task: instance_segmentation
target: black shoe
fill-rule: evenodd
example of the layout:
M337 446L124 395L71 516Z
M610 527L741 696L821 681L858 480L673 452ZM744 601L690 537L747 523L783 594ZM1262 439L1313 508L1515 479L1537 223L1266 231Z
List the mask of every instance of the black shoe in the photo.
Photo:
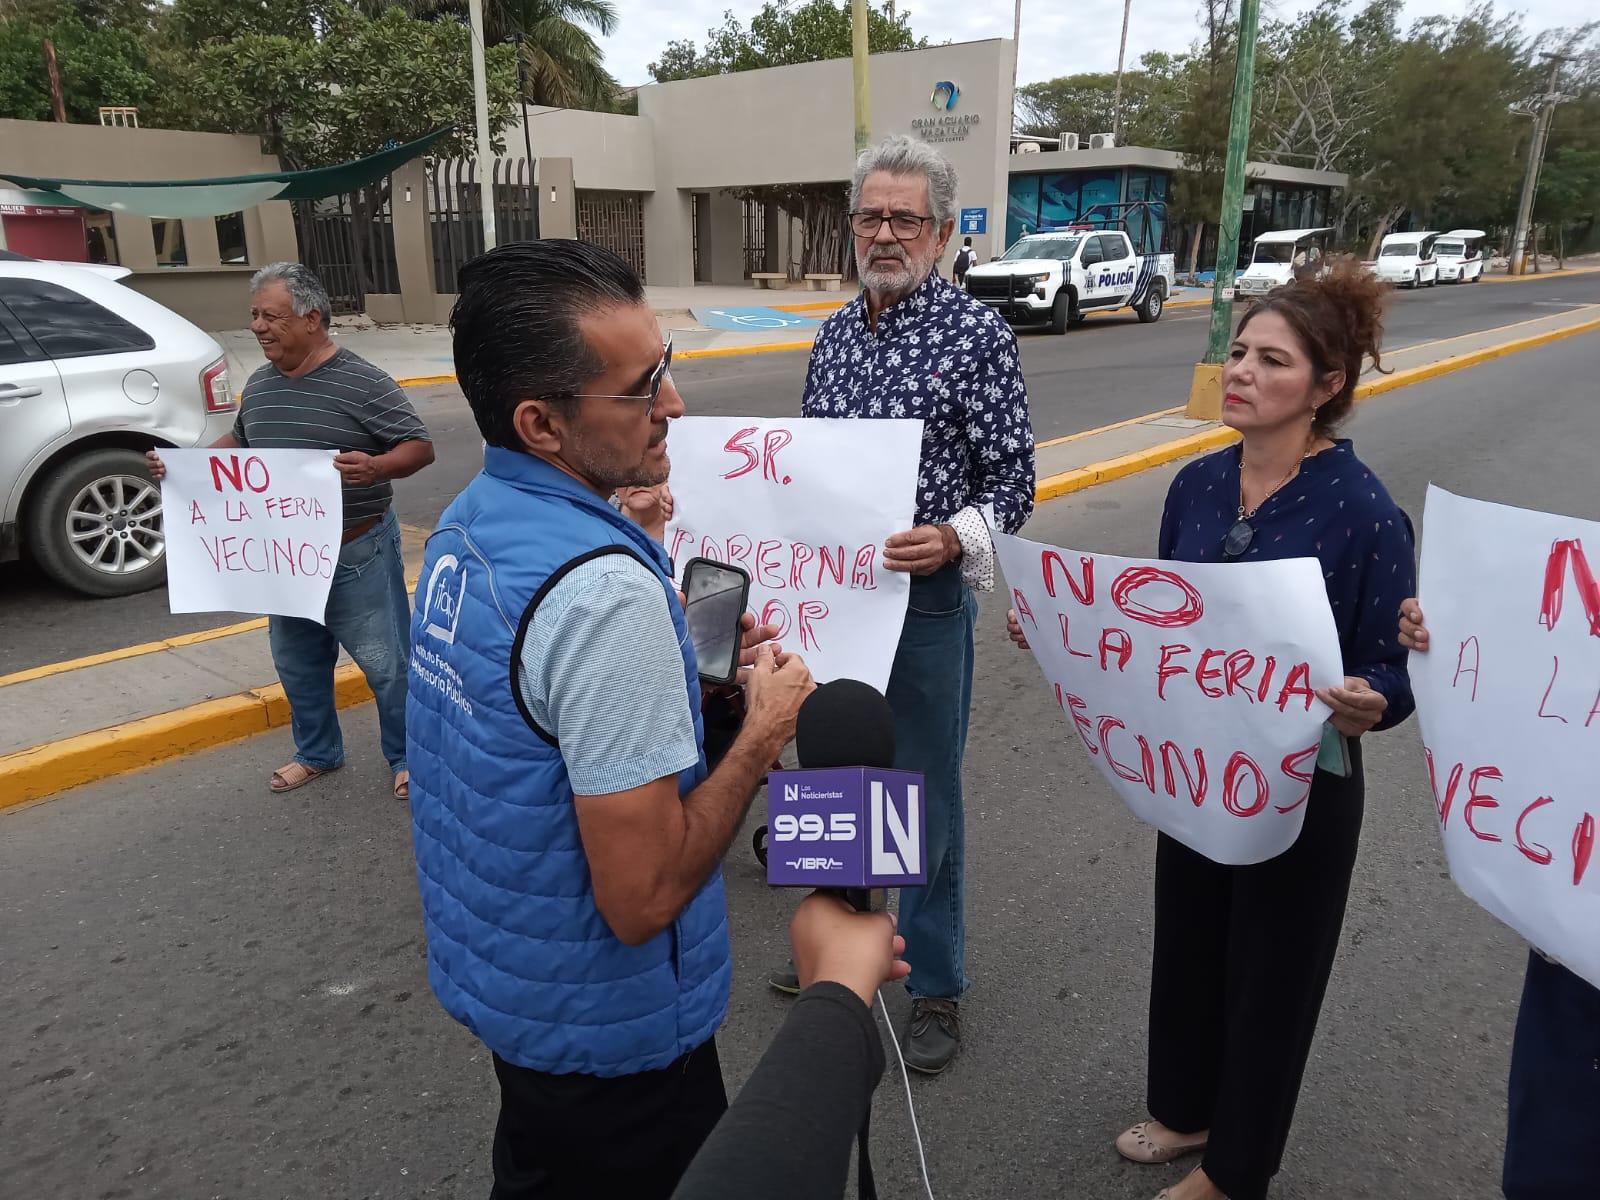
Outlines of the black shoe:
M791 960L783 969L775 971L769 976L769 984L775 990L788 995L797 995L802 991L794 965Z
M958 1052L960 1041L960 1022L957 1002L949 999L928 997L914 999L911 1018L903 1044L904 1054L908 1067L926 1074L938 1074L948 1066Z

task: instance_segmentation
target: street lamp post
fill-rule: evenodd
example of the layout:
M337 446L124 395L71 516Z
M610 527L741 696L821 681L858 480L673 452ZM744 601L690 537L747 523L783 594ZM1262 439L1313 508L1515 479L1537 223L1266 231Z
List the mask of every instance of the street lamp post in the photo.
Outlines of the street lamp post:
M1231 338L1234 278L1237 264L1247 153L1251 123L1254 65L1259 17L1259 0L1240 0L1237 63L1225 163L1216 266L1206 356L1196 367L1186 412L1191 417L1216 420L1221 410L1220 377L1226 350Z
M485 252L496 247L492 184L493 152L490 137L484 52L482 0L469 0L469 14L475 119L476 163Z
M867 0L852 0L852 54L854 121L854 146L858 154L871 143L870 92L868 68L869 29Z

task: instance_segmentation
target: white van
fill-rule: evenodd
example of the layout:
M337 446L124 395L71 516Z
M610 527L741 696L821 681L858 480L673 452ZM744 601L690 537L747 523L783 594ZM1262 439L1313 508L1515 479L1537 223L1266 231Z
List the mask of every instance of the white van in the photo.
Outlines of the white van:
M1328 269L1328 243L1334 231L1330 226L1320 228L1273 231L1262 234L1255 239L1250 265L1235 280L1236 296L1248 299L1258 298L1296 278L1318 277Z
M1475 282L1481 279L1485 263L1483 242L1487 235L1484 231L1473 229L1457 229L1442 234L1434 244L1438 263L1438 278L1442 281L1465 283Z
M1379 278L1397 287L1434 287L1438 281L1438 263L1435 247L1439 235L1437 231L1388 234L1382 241L1374 269Z

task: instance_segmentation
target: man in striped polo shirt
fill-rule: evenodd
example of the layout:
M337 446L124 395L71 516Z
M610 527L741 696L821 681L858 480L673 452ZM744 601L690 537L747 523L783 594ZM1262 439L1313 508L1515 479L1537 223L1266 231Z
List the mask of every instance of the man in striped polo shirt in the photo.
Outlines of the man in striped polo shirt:
M334 465L342 477L344 539L322 622L276 615L269 617L271 654L291 707L296 757L272 773L268 787L276 794L293 790L344 764L344 750L334 694L334 668L341 645L362 670L377 700L381 742L397 798L409 798L405 721L410 617L398 523L392 511L392 480L410 476L435 460L428 432L403 392L388 374L332 341L328 328L331 304L320 279L301 263L278 262L260 269L251 280L251 328L268 360L245 384L235 428L212 446L335 450ZM155 477L165 474L158 455L149 454Z

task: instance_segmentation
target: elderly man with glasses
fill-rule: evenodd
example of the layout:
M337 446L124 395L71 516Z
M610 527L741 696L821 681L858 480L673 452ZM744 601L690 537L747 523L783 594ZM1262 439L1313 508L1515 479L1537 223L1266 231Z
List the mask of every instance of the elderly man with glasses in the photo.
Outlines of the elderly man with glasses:
M609 251L577 241L547 240L501 246L464 266L451 322L458 379L486 444L483 469L448 507L428 543L412 626L408 713L413 829L431 985L442 1005L490 1049L502 1099L492 1155L495 1200L667 1196L727 1105L714 1036L727 1011L731 966L721 860L813 685L802 661L755 643L772 633L746 616L746 721L714 770L707 770L697 665L665 549L610 501L619 489L659 487L668 477L668 422L684 413L655 316L635 272Z
M926 1074L944 1070L960 1047L958 1002L968 985L964 967L962 767L973 676L974 591L994 588L995 558L990 527L1014 533L1032 514L1034 492L1034 445L1016 339L1003 320L935 270L954 230L958 187L955 169L941 153L920 140L898 135L864 151L857 160L850 188L850 220L863 294L828 318L814 342L802 405L805 417L920 418L924 421L914 527L887 539L883 565L912 575L908 613L886 693L896 720L897 767L926 775L928 885L900 892L899 929L906 939L912 1014L904 1041L907 1063ZM792 992L798 984L791 969L772 976L773 987Z

